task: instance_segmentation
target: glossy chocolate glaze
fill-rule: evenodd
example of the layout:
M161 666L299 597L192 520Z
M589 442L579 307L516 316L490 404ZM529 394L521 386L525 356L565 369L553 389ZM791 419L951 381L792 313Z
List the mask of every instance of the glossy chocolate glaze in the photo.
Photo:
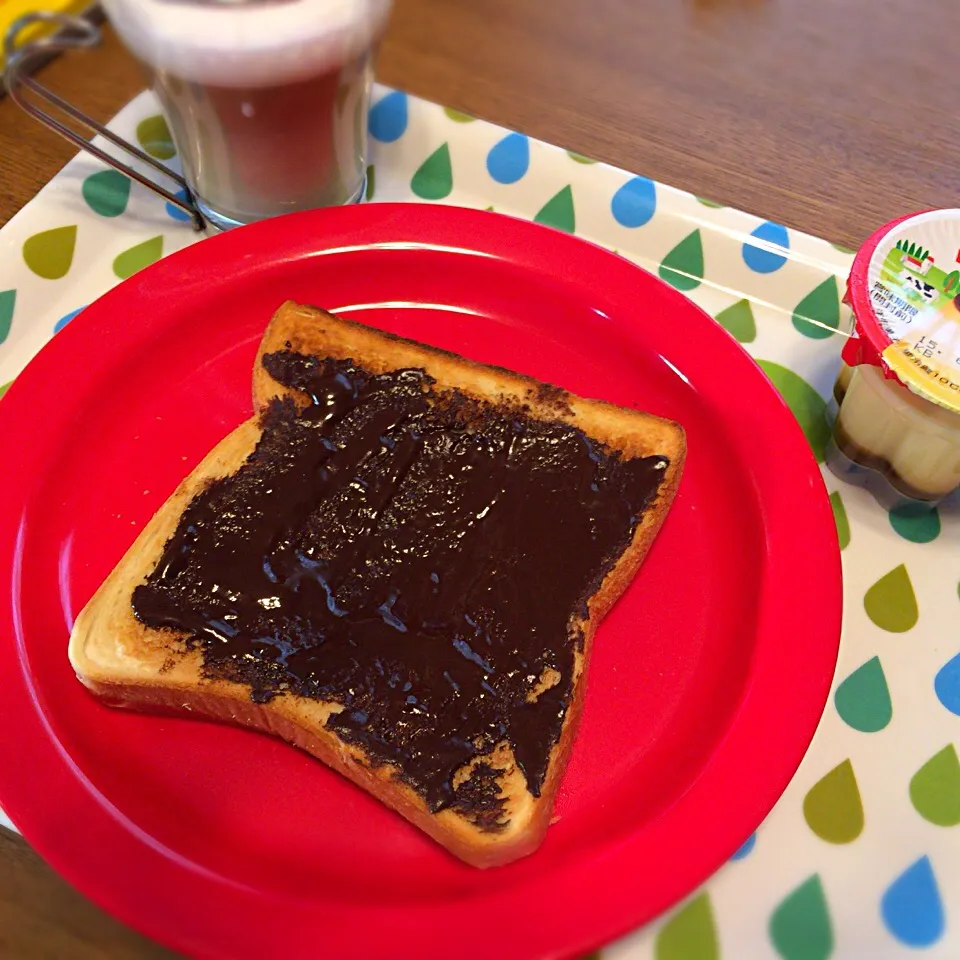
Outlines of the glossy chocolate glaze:
M630 540L641 515L658 490L667 462L662 456L622 460L570 425L534 419L523 409L498 407L439 390L422 370L405 369L374 376L346 361L318 360L287 351L266 355L264 365L273 378L310 398L305 408L288 399L274 401L264 415L258 447L232 477L213 482L189 504L154 570L133 595L133 610L144 624L183 631L202 652L207 676L246 683L257 703L288 693L343 705L326 723L341 739L363 747L372 764L392 763L434 812L451 805L488 830L500 825L500 800L491 755L497 744L508 743L532 793L538 795L571 698L575 646L581 639L570 626Z

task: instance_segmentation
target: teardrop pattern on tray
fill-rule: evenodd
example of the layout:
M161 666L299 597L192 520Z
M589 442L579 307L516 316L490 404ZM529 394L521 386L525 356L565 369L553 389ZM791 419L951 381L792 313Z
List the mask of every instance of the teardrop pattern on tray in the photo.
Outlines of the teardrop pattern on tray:
M912 864L891 883L882 896L880 907L881 917L886 928L899 942L911 947L928 947L937 942L943 935L945 924L944 911L938 884L929 857L923 856Z
M476 120L474 116L448 107L444 107L444 112L448 118L458 123L470 123Z
M16 289L11 289L0 292L0 345L6 340L12 327L16 301Z
M960 824L960 760L952 742L934 755L915 773L910 782L909 792L913 806L924 819L939 826L950 827Z
M408 127L408 99L407 94L401 91L392 91L371 107L368 116L368 129L370 136L374 139L384 143L391 143L400 139Z
M766 274L778 271L788 260L786 253L790 247L789 235L785 226L767 220L752 231L750 237L761 243L745 242L742 247L742 257L747 266L756 273ZM775 249L771 250L770 246L782 249L782 253Z
M85 202L95 213L108 218L118 217L125 211L129 200L131 189L131 179L117 170L109 169L90 174L83 182L81 190Z
M520 133L509 133L495 144L488 153L486 160L486 167L492 179L501 184L513 184L522 179L529 169L530 159L529 139Z
M892 717L892 703L885 675L879 657L875 656L859 667L838 685L834 698L837 712L847 725L860 732L874 733L886 728Z
M156 236L134 246L119 254L113 261L113 272L121 279L126 279L160 259L163 254L163 236Z
M916 543L929 543L938 537L941 531L941 523L938 509L924 504L914 504L908 503L894 508L889 512L889 517L892 528L904 539Z
M22 250L24 261L32 272L43 279L54 280L64 277L69 271L73 261L78 230L77 225L69 225L43 231L32 235L24 242Z
M770 939L778 955L785 960L828 960L834 950L834 935L828 905L819 875L814 874L784 898L773 912L769 924Z
M142 148L153 157L160 160L167 160L173 158L177 152L168 126L164 117L158 114L146 118L139 123L136 129L136 137Z
M576 219L572 189L570 186L566 186L545 203L534 218L535 222L571 233L575 233L576 225Z
M704 275L704 254L700 229L696 229L677 244L662 260L658 270L659 277L682 292L688 292L698 287L702 282Z
M453 178L449 146L446 142L431 154L420 166L414 174L410 186L414 194L422 199L435 201L443 199L449 195L453 188Z
M960 653L950 660L937 672L934 682L934 687L937 698L946 709L955 715L960 716Z
M782 365L767 360L757 359L758 364L779 392L797 420L818 462L823 462L827 443L830 436L830 429L826 419L826 403L817 391L800 376Z
M749 836L739 848L731 855L730 859L734 861L741 860L747 857L752 851L756 844L756 832Z
M84 306L73 310L62 317L57 321L54 327L54 333L58 333L84 309Z
M750 343L754 341L757 333L755 319L749 299L742 299L717 313L715 318L739 343Z
M645 177L635 176L620 187L613 196L611 203L611 212L617 223L628 228L638 228L648 223L654 216L657 206L657 191L653 181Z
M165 212L174 220L180 222L189 222L193 219L191 215L168 200L165 204ZM187 200L187 195L186 190L182 188L175 191L175 195L182 200Z
M863 835L868 811L870 832L850 850L827 850L827 856L859 856L857 849L883 834L883 797L861 792L855 769L867 789L867 762L861 763L855 745L898 722L895 740L907 711L893 652L902 642L920 641L935 628L939 605L958 601L957 571L950 571L945 587L929 602L924 591L925 623L909 638L882 636L853 609L860 631L872 638L842 669L833 696L834 707L845 725L850 758L827 772L807 791L802 814L814 835L805 832L793 806L793 827L811 848L826 850L816 837L833 844L849 844ZM14 336L7 349L20 350L21 326L33 321L29 284L45 288L44 281L68 278L52 314L38 317L46 332L63 330L84 308L79 306L57 319L56 314L72 305L66 285L86 274L89 237L81 232L96 226L96 217L117 218L130 210L131 180L114 170L100 170L77 178L71 201L85 221L36 233L23 242L23 266L13 265L27 278L11 276L0 291L0 344ZM902 802L907 794L915 811L906 811L922 834L948 838L960 829L960 740L948 732L960 713L960 647L944 645L932 670L925 666L925 696L939 701L944 732L911 757L892 789ZM873 571L878 579L863 596L864 610L874 625L892 635L909 631L919 623L918 599L913 588L924 568L894 563L913 555L913 546L938 541L941 548L953 533L948 509L898 508L879 518L891 556L887 564ZM935 847L932 860L909 848L870 897L890 936L911 949L941 942L948 922L948 869ZM789 960L823 960L839 953L823 883L838 898L840 894L825 871L825 882L815 873L785 896L770 917L768 953ZM724 930L723 902L702 890L664 921L653 944L657 960L714 960L721 955L720 932ZM451 194L458 134L480 135L481 130L463 131L453 125L474 123L475 118L454 110L430 107L431 129L445 130L450 142L434 150L442 134L418 157L413 142L401 146L410 189L419 199L442 200ZM606 235L598 234L600 242L633 256L616 225L630 230L652 224L654 237L673 200L657 184L645 177L622 178L619 188L614 181L592 215L606 216ZM738 247L745 267L757 275L781 272L785 284L796 281L789 246L800 241L778 223L751 221L757 226L734 242L734 269ZM759 362L791 408L819 460L829 436L823 399L810 382L777 363ZM710 235L695 230L668 252L659 266L660 275L679 290L694 290L705 280L722 284L721 262L704 264L704 255L714 258ZM487 170L493 181L508 185L524 180L523 190L535 191L538 155L524 135L499 131L488 138ZM830 337L840 327L842 283L829 276L800 299L792 314L793 329L814 341ZM587 203L590 193L578 191L595 160L570 152L555 159L572 183L542 203L536 221L574 233L577 219L574 202ZM366 123L374 140L389 144L415 132L413 101L397 90L373 105ZM748 345L758 340L756 304L744 296L718 312L715 319L738 341ZM136 128L137 139L152 155L165 161L177 155L165 120L158 113L143 120ZM116 276L131 276L164 254L163 236L137 243L114 258ZM829 497L841 550L850 547L855 498L843 486ZM752 833L730 857L745 877L764 865L755 853L758 835ZM724 223L724 218L702 208L722 209L724 205L699 198L699 214L688 196L677 201L692 223ZM386 195L409 196L385 164L381 170ZM867 543L857 526L854 545L844 562L859 563ZM373 199L377 189L375 168L368 166L365 199ZM166 215L179 223L192 219L176 207L166 203ZM786 891L804 876L794 865L782 888ZM842 266L844 258L823 247L823 259ZM769 342L765 316L760 317L761 350ZM846 930L837 930L844 948L850 948ZM552 184L537 198L540 203L558 184ZM167 220L168 237L180 229ZM477 192L475 206L485 202L483 192ZM581 960L599 960L600 950ZM78 241L84 259L75 261ZM11 384L0 384L0 398ZM833 245L844 256L851 250Z
M829 498L837 530L839 546L841 550L845 549L850 543L850 530L849 521L840 491L834 491Z
M831 276L818 285L798 303L793 313L792 320L794 327L805 336L814 339L824 339L833 335L839 329L840 315L840 301L836 278Z
M915 595L911 581L905 565L900 564L882 577L869 588L864 597L864 607L868 616L875 625L889 632L899 633L908 631L917 624L919 613Z
M851 763L848 758L825 775L808 791L803 803L803 815L810 829L824 841L835 844L845 844L856 840L864 829L864 813L859 788Z
M654 945L654 960L719 960L720 952L710 895L704 892L694 897L669 918L657 933Z

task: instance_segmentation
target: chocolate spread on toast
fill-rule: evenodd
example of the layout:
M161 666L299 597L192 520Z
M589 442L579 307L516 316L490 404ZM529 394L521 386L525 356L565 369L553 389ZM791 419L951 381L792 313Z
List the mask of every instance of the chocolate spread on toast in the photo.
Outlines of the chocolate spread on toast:
M501 812L494 747L509 743L531 793L538 797L572 694L574 644L570 617L587 615L586 603L629 542L643 511L656 495L668 461L661 456L624 460L567 423L535 419L524 409L485 403L438 389L424 370L404 369L373 376L348 361L319 360L286 350L262 358L272 378L310 398L305 407L285 397L264 411L258 447L234 475L213 482L189 504L155 569L133 595L133 610L145 625L180 630L203 652L205 674L248 684L255 702L289 693L343 705L326 723L342 740L360 745L375 764L392 763L434 812L451 806L487 830L499 827Z

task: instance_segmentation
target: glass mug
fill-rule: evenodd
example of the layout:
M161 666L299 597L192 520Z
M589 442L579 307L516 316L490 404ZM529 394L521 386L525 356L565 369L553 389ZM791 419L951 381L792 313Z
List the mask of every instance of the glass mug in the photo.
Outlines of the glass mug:
M166 116L181 160L182 176L171 175L181 195L162 189L100 149L89 150L190 212L199 225L202 220L224 229L293 211L355 202L363 196L366 175L367 143L366 119L372 80L372 56L389 16L392 0L103 0L103 7L122 40L145 67ZM7 85L13 98L33 115L86 150L92 145L22 97L22 85L167 176L172 171L92 121L24 73L27 59L42 52L96 44L100 34L90 22L56 15L31 15L13 24L6 40L8 59ZM35 19L52 20L67 28L66 33L15 47L15 35Z

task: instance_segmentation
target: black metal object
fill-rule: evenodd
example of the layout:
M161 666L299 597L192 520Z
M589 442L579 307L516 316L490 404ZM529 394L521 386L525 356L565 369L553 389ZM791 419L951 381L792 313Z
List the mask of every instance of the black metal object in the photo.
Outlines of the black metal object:
M70 142L155 192L190 216L197 230L202 230L206 223L193 201L191 192L184 178L162 163L92 119L38 82L31 74L41 65L62 52L97 46L101 39L98 23L102 21L102 13L96 21L88 18L47 12L36 12L21 17L11 25L4 38L4 54L7 66L4 75L6 91L21 109ZM101 136L116 147L146 164L171 181L184 192L182 197L147 177L109 153L80 133L42 108L38 102L45 102L76 123ZM60 30L17 47L16 39L21 30L36 22L53 23L59 25ZM26 91L34 95L28 99Z

